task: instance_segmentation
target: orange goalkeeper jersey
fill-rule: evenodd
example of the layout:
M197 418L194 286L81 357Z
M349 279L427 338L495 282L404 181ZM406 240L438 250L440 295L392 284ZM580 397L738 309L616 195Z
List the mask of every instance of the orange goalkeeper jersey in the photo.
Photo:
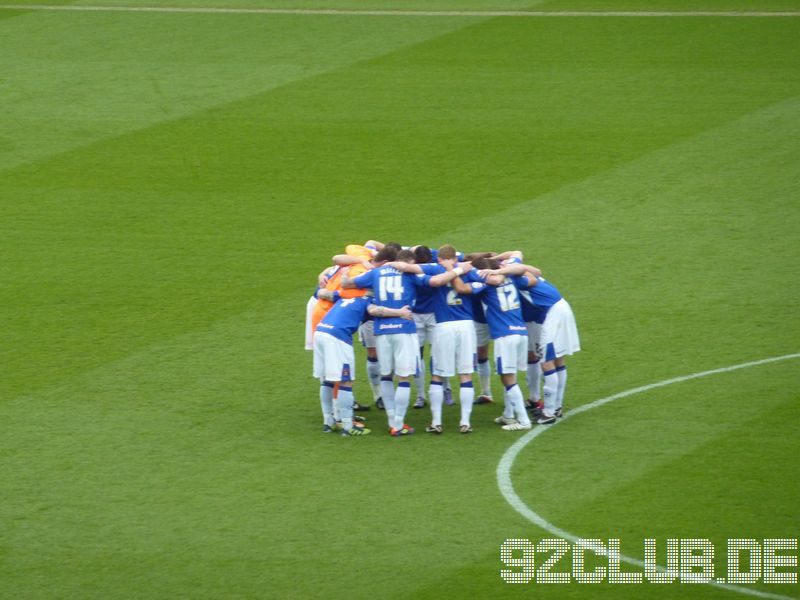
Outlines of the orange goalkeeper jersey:
M331 275L323 289L334 292L338 291L341 298L348 298L359 297L365 295L367 290L355 288L341 289L341 279L345 271L351 279L363 273L367 270L362 264L355 264L348 268L338 267L335 272ZM316 330L317 326L334 304L334 302L320 298L313 310L311 323L312 331ZM345 251L347 255L367 260L372 259L372 253L368 248L358 245L348 245Z

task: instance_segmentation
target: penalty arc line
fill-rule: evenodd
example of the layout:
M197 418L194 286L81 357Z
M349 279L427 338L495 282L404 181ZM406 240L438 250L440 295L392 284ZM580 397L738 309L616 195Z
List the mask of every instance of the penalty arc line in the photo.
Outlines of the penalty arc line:
M556 425L536 427L514 443L502 456L496 471L497 484L504 498L515 511L532 523L550 533L568 541L593 549L591 545L583 544L581 538L552 524L525 504L515 491L511 477L511 472L515 459L524 448L540 435ZM562 421L614 401L658 388L699 378L796 358L800 358L800 353L789 354L696 373L684 376L677 377L638 387L590 402L566 413ZM747 595L778 600L792 600L790 597L713 581L708 585ZM641 568L645 567L644 562L632 557L620 555L620 560ZM658 567L658 571L665 572L664 567Z

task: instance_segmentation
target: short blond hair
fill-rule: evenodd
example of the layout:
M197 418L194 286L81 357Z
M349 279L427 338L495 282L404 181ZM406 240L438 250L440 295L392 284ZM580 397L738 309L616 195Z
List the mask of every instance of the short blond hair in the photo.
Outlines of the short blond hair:
M438 259L455 259L457 256L456 249L451 245L447 244L440 247L437 252Z

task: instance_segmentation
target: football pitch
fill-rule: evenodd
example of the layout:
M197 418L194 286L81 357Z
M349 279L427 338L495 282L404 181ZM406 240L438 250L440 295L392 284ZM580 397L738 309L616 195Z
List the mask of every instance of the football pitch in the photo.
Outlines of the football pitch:
M666 565L668 539L710 540L716 580L729 574L727 540L756 540L766 557L768 540L800 537L800 0L99 0L4 1L0 14L0 598L698 598L800 598L800 583L741 584L578 584L506 583L500 572L525 570L500 560L506 539L529 540L537 569L554 553L542 540L561 538L571 547L550 571L575 574L576 539L619 540L622 573L641 573L646 539L656 539L658 565ZM581 333L582 351L570 358L565 419L550 428L510 433L497 427L502 386L493 378L494 404L474 407L472 435L458 435L459 405L445 407L444 436L425 435L429 409L408 411L416 436L391 438L377 409L364 413L374 435L349 439L322 433L317 381L311 377L311 354L303 349L305 306L320 272L345 245L371 239L481 251L521 250L570 301ZM356 398L371 405L363 348L356 348ZM777 553L788 561L777 573L798 573L797 546ZM586 570L609 568L609 559L586 552Z

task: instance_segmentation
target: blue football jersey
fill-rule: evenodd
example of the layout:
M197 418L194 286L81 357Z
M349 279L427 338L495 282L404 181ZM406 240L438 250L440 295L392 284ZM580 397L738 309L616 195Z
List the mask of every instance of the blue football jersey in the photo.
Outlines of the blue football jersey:
M470 298L472 304L473 320L478 323L486 324L487 322L485 313L483 305L479 297L474 294Z
M343 299L338 300L317 326L317 331L323 331L351 345L354 334L365 318L367 309L372 302L372 298L362 297Z
M373 288L373 302L377 305L395 309L399 309L405 306L413 307L417 296L417 288L423 285L423 281L414 274L405 273L388 266L382 266L359 275L353 281L358 288ZM416 333L416 325L414 321L396 317L375 317L374 334L378 335L404 333Z
M529 319L526 317L525 321L531 321L539 323L543 323L549 309L557 302L562 299L562 297L556 287L551 283L542 277L535 277L536 284L528 288L533 278L523 277L519 277L520 280L527 290L522 293L524 303L530 306L530 313L534 318Z
M483 305L491 337L495 339L511 335L527 335L527 328L522 315L519 293L519 288L523 285L522 278L507 278L504 283L497 286L482 284L477 293Z
M433 288L433 310L437 323L462 320L473 320L472 303L469 297L458 294L448 283L444 286ZM424 274L420 276L426 285L431 277L446 272L446 268L437 263L421 264ZM462 276L463 281L472 285L480 280L472 270Z
M535 305L529 289L521 289L519 292L520 296L522 315L525 322L531 322L541 324L544 322L544 318L547 314L541 308Z
M543 323L548 309L543 309L541 302L538 304L533 298L531 290L527 287L530 283L531 279L528 277L521 277L518 281L523 284L524 288L520 289L520 295L522 315L525 322L531 322L541 324ZM509 263L522 264L521 258L513 257L508 260ZM545 279L541 278L542 282Z
M423 285L417 289L417 294L416 301L413 308L413 312L421 314L430 313L434 312L434 289Z

